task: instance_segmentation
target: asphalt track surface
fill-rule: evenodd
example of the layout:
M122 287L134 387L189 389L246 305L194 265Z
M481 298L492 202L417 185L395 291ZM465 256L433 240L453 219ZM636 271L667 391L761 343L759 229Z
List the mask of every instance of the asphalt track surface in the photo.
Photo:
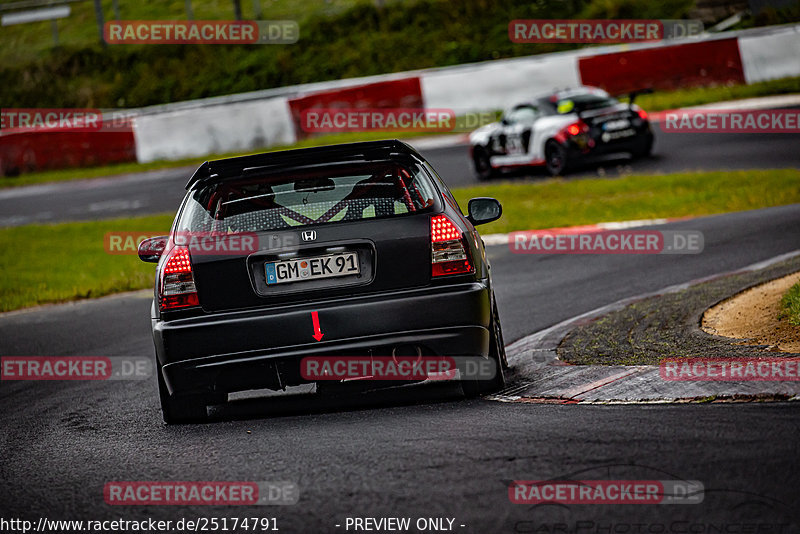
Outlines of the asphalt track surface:
M344 532L347 517L397 517L454 519L453 531L468 533L532 532L543 533L767 533L800 531L800 435L798 403L600 406L510 404L481 399L464 401L456 385L444 383L364 395L334 403L315 400L313 395L288 398L238 400L220 410L211 424L166 427L161 423L155 380L91 382L1 382L0 396L0 518L55 519L170 519L208 517L275 517L281 532ZM683 221L658 228L703 231L705 250L699 255L520 256L499 245L489 249L502 321L507 342L616 300L738 268L800 248L800 204ZM151 356L148 294L141 292L97 300L0 315L0 355L39 355ZM293 506L243 507L107 506L102 497L106 481L294 481L300 486L300 501ZM611 480L699 480L705 488L701 504L555 505L519 505L508 501L509 481L550 479ZM704 157L686 158L660 147L658 161L685 169L703 168L716 153L717 168L734 168L742 153L764 154L749 167L797 167L796 139L751 137L749 142L726 137L713 147L683 147ZM461 172L447 163L450 148L428 154L447 180ZM94 197L108 203L123 191L117 192ZM152 211L174 209L179 190L169 205Z
M0 227L73 220L89 220L157 213L174 212L185 192L184 187L195 168L183 167L114 178L88 180L0 190ZM635 161L621 158L603 162L600 166L581 169L568 175L569 180L589 176L615 177L622 173L666 173L683 171L794 168L800 166L800 153L797 149L797 137L789 134L750 133L746 134L666 133L655 126L656 142L653 156ZM478 184L468 157L468 145L461 145L421 150L451 188ZM540 179L547 178L543 170L535 170L506 176L510 180Z

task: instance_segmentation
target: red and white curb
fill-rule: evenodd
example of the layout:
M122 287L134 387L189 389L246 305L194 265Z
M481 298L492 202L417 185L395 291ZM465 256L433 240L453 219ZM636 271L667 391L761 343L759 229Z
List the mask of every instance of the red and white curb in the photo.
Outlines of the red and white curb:
M484 398L501 402L526 403L599 404L675 403L715 397L725 398L788 397L790 401L800 400L800 382L762 381L710 381L700 382L668 381L661 378L659 366L587 365L578 366L568 364L558 359L556 348L571 330L638 301L655 296L678 292L690 286L721 277L759 270L800 255L800 249L733 271L721 273L621 300L569 319L518 340L506 347L507 356L514 375L513 383L499 393Z

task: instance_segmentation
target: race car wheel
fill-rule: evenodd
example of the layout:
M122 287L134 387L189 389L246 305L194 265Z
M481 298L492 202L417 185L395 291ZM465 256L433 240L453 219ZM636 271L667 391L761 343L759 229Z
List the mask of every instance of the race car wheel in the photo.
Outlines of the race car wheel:
M654 142L654 137L651 133L642 138L638 145L634 150L632 154L634 158L640 158L648 156L651 154Z
M567 168L567 156L565 148L560 144L554 140L549 140L545 146L545 162L548 173L553 176L564 174Z
M197 423L207 420L207 405L221 404L226 401L227 395L219 393L215 394L200 395L200 394L178 396L169 394L161 371L157 369L158 386L162 410L162 415L164 422L168 424Z
M473 155L473 161L476 174L479 180L483 181L491 179L495 174L495 169L492 168L490 161L489 155L485 148L481 147L475 147Z
M506 386L506 382L504 370L509 368L508 361L506 355L498 311L495 303L493 306L492 317L490 328L490 343L488 359L495 372L492 379L482 379L469 377L465 378L461 381L461 386L463 394L468 398L472 398L487 393L493 393L501 390Z

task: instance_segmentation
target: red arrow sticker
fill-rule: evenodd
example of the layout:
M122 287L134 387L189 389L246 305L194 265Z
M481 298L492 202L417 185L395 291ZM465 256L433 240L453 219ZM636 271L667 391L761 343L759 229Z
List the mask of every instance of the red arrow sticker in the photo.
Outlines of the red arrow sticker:
M312 318L314 330L313 336L317 341L321 341L324 335L321 331L318 314L315 310L312 314Z

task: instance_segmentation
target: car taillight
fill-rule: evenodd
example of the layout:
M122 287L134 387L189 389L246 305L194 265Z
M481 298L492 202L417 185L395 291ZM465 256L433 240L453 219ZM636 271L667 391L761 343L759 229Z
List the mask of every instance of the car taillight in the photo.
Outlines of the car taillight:
M468 274L474 272L469 256L465 239L460 229L445 215L437 215L431 218L431 241L432 263L432 277L459 274Z
M200 305L192 273L191 259L188 248L176 245L169 253L161 272L159 296L159 305L161 310L170 310Z
M588 126L582 121L578 121L566 127L566 132L571 136L576 136L580 134L589 130Z
M648 116L647 112L646 111L642 109L638 109L637 112L639 116L642 120L647 120Z

